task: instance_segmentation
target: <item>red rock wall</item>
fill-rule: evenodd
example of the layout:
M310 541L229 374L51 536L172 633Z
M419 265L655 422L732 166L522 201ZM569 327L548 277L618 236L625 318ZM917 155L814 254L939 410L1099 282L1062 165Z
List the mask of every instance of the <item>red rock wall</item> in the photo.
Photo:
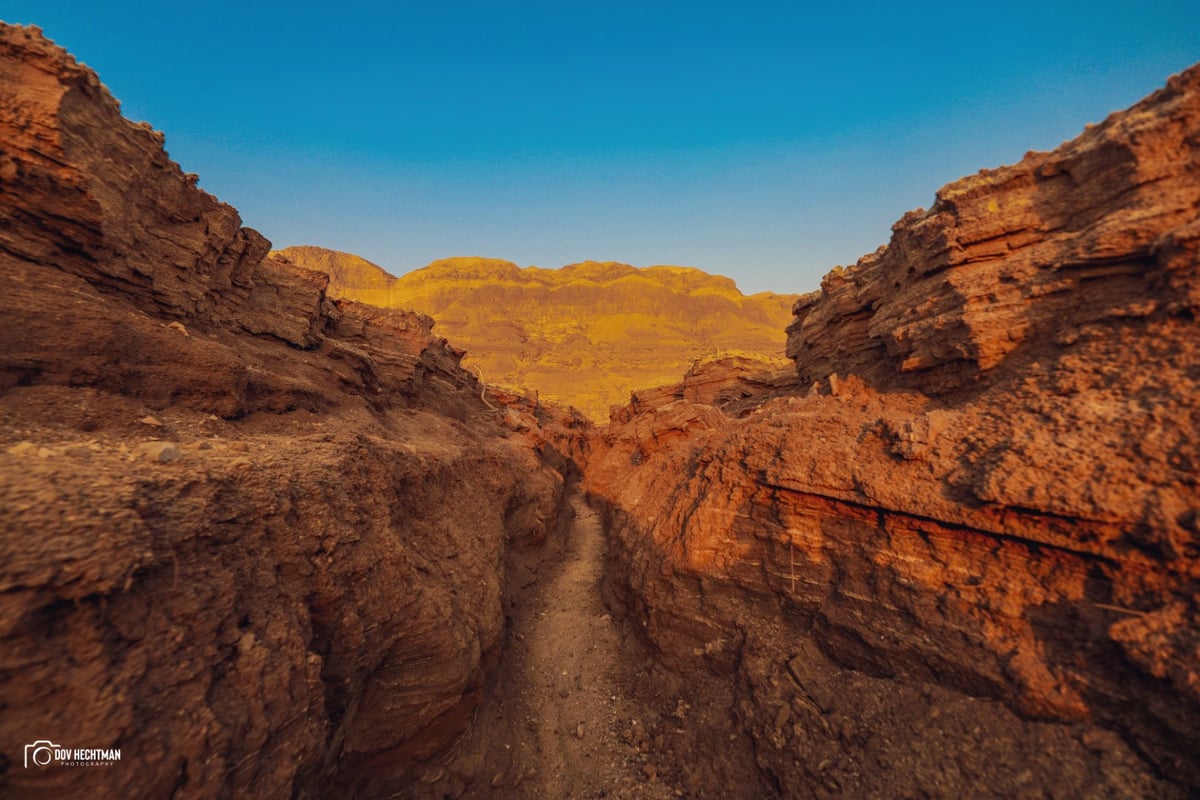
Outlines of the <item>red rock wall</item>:
M1020 794L1043 789L1062 796L1174 796L1200 787L1200 607L1195 593L1200 572L1200 259L1196 256L1200 202L1200 68L1194 68L1151 97L1056 151L949 185L931 211L905 215L887 248L827 277L820 292L799 301L788 345L806 392L769 400L738 421L707 406L667 397L621 415L588 467L587 487L608 506L614 533L612 591L678 670L709 670L731 678L730 712L755 743L760 766L786 795Z
M902 387L936 394L988 382L1069 347L1090 325L1110 326L1116 320L1173 318L1189 322L1200 304L1200 289L1194 269L1200 233L1197 205L1200 188L1200 105L1195 101L1200 74L1195 68L1172 78L1165 88L1049 153L1030 153L1018 164L977 173L940 189L932 210L911 212L896 223L890 244L851 267L827 274L821 290L798 301L787 347L803 380L817 381L831 374L854 374L879 388Z
M0 795L6 797L391 796L422 774L423 762L464 728L502 647L506 552L513 547L538 547L558 530L570 454L557 451L573 434L552 441L484 405L478 381L457 366L461 354L433 335L428 317L327 300L325 276L264 258L269 244L170 162L158 133L126 121L95 75L34 32L0 25L0 457ZM22 746L45 738L66 748L120 748L122 760L111 767L27 769Z

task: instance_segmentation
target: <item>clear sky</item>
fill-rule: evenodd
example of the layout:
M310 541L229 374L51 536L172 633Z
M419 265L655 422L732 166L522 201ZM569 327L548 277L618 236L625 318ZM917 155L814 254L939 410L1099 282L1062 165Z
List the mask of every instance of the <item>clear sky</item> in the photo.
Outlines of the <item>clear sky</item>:
M1049 149L1161 86L1168 76L1200 60L1200 6L1185 2L826 3L480 2L290 2L270 9L254 2L76 2L0 0L0 20L35 24L99 73L130 117L162 129L171 156L277 245L314 244L355 252L399 273L451 255L483 255L551 268L586 259L693 266L734 277L743 291L816 289L822 274L886 243L892 223L907 209L929 205L940 185L966 174L1018 160L1029 149Z

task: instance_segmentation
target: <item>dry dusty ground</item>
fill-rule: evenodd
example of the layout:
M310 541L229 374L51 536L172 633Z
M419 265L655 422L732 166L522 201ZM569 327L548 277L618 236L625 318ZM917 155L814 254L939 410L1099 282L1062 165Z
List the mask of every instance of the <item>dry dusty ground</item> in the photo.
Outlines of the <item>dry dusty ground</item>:
M431 767L413 793L413 797L526 798L622 798L729 797L760 797L770 794L758 787L748 740L728 733L733 728L721 702L697 710L676 678L661 671L636 637L625 635L601 599L605 541L600 518L577 493L573 500L575 514L563 560L513 568L515 580L526 580L525 591L510 612L509 647L496 685L478 710L474 727L440 764ZM721 736L723 757L695 758L694 753L713 751L712 736Z

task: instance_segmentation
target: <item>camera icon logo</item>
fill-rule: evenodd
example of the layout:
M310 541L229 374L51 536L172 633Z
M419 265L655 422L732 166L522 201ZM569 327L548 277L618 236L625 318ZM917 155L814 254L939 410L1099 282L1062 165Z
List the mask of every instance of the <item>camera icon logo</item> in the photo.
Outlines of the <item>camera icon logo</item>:
M62 745L58 745L48 740L38 740L33 743L24 745L25 763L27 769L31 763L37 766L46 766L50 764L54 757L54 753L55 749L60 749Z

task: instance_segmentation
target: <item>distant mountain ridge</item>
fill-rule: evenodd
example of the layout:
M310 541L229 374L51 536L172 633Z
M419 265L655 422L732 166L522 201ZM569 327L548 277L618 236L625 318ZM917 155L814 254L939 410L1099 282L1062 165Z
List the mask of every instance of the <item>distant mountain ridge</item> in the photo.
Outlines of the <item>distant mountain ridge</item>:
M431 315L437 324L437 332L468 352L464 365L478 368L487 381L514 388L538 390L543 398L576 406L596 420L607 420L609 407L626 402L631 391L674 381L698 358L716 353L747 353L778 358L784 367L785 330L797 295L766 293L743 295L731 279L690 267L660 266L641 268L615 262L583 262L554 269L520 266L505 260L474 257L445 258L399 277L357 255L311 246L297 246L276 252L296 264L330 274L329 295L389 308L407 308Z
M360 294L391 289L397 282L397 278L389 273L382 267L354 254L310 246L298 246L279 251L272 251L274 255L282 255L297 265L327 273L331 278L330 291L336 296L368 302L361 299Z

